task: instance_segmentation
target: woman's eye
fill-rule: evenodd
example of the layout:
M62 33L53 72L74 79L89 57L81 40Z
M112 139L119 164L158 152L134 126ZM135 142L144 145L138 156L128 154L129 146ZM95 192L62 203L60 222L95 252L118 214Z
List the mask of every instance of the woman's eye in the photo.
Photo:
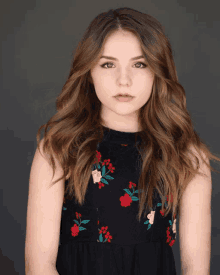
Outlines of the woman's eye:
M113 63L107 62L108 63L104 63L104 64L100 66L103 68L110 68L108 66L106 67L104 66L109 64L113 65ZM135 62L135 65L138 64L144 65L144 67L141 67L144 68L148 66L146 64L141 62L137 62L136 64ZM138 66L138 67L135 68L142 68L140 67L142 66Z

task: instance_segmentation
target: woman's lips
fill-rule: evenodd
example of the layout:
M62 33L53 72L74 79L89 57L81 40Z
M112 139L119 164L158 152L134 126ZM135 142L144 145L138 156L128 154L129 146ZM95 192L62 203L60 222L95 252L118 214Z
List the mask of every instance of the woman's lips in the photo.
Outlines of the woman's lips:
M135 97L129 96L117 96L114 98L118 101L123 102L129 102Z

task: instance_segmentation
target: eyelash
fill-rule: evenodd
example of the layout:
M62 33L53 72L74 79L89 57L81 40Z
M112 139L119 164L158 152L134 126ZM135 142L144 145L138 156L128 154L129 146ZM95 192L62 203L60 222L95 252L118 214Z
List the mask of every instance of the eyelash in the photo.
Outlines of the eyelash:
M107 64L114 64L111 62L107 62L103 64L102 63L101 67L106 69L110 69L105 67L103 67ZM136 64L135 62L135 65L139 63L140 64L144 65L145 67L144 68L148 67L147 66L146 64L141 62L137 62ZM144 69L140 67L141 68L136 68L139 69Z

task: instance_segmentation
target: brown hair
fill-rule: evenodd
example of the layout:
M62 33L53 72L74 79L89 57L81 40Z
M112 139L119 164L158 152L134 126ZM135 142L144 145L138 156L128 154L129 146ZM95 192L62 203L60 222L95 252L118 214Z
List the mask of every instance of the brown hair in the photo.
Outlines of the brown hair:
M143 163L138 188L146 192L139 192L139 211L138 215L139 221L143 212L145 203L147 202L147 209L152 207L152 198L155 187L162 198L162 211L165 211L164 205L167 197L171 198L168 202L168 206L164 214L166 217L169 212L173 210L173 216L179 213L179 203L183 193L188 184L196 174L204 175L199 172L199 160L191 149L194 147L201 157L205 161L204 155L208 161L206 165L213 171L217 171L208 164L210 159L220 161L220 159L211 153L208 147L202 140L193 128L191 119L186 107L186 97L184 89L178 80L170 42L164 32L163 26L153 17L130 8L120 8L99 14L89 25L75 51L69 75L56 101L57 112L48 122L40 127L37 133L37 145L39 149L41 128L45 128L44 135L43 151L49 156L49 161L52 165L54 177L56 167L54 157L58 160L64 172L63 176L51 184L54 184L69 175L68 183L65 193L71 199L74 195L78 204L83 205L90 177L93 164L97 162L96 148L103 137L103 122L100 115L101 103L96 95L90 72L91 68L96 64L102 54L105 41L114 31L128 31L136 35L140 42L141 48L150 68L154 74L154 81L151 95L147 103L139 111L139 122L143 130L141 134L142 141L140 150ZM196 160L197 168L193 169L192 160L189 154Z

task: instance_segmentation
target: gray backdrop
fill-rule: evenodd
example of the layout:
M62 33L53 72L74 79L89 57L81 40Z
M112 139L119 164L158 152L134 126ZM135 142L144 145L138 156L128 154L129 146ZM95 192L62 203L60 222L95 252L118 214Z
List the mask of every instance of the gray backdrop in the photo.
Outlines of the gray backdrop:
M0 128L1 148L0 155L1 163L0 200L1 204L0 211L0 273L10 275L25 274L24 254L29 176L31 165L36 148L36 134L39 126L47 122L55 112L55 97L59 94L69 72L72 51L79 41L86 28L94 17L100 13L109 9L127 6L152 15L158 19L163 25L172 45L179 79L186 92L187 100L187 107L191 115L196 130L214 153L220 154L219 138L220 134L220 110L219 106L220 92L220 26L219 3L214 0L205 1L197 0L192 1L186 0L154 0L119 1L111 0L109 6L108 1L91 1L25 0L21 1L9 0L0 3L1 52L0 95ZM219 198L220 184L220 174L212 173L213 188L212 195L212 227L211 274L219 274L220 248L220 223L219 216L220 202ZM173 248L177 270L180 275L179 234ZM211 164L214 168L220 169L212 160ZM177 219L177 233L179 231Z

